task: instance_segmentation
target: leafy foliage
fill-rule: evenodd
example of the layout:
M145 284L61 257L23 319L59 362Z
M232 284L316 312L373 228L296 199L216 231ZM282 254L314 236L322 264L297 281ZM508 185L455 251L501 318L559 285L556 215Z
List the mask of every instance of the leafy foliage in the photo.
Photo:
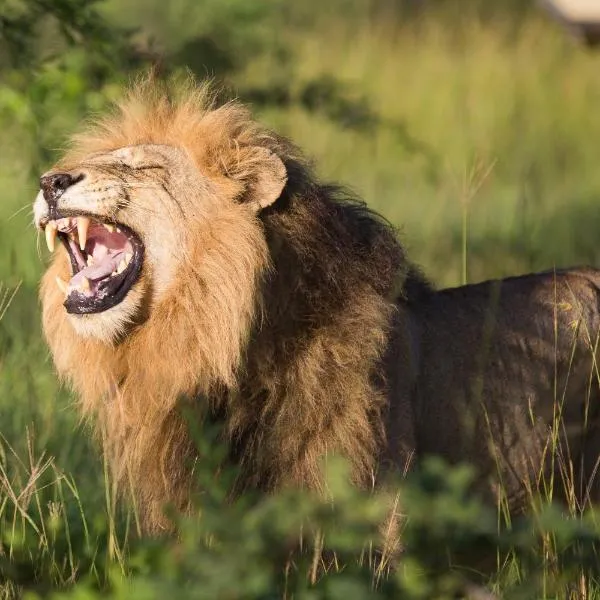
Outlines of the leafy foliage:
M358 491L349 484L345 462L332 459L328 465L329 498L323 499L301 491L286 491L270 497L246 495L234 502L224 502L227 477L219 479L205 466L201 476L212 481L198 500L198 515L177 519L176 537L145 539L116 532L106 515L84 515L75 493L50 501L45 516L32 510L12 512L11 499L6 500L0 518L2 551L0 571L6 589L29 591L28 597L77 598L162 598L166 597L263 599L283 596L314 599L349 598L453 598L477 587L475 581L486 578L486 573L460 571L457 566L489 563L489 559L519 561L520 575L503 587L503 598L529 598L562 593L574 581L583 578L589 587L598 575L597 550L600 534L594 520L567 520L551 507L534 519L524 519L509 529L498 529L492 509L484 508L468 491L471 480L468 469L449 470L439 460L431 461L412 479L397 483L406 520L403 533L404 548L397 563L388 562L377 549L382 547L378 530L390 505L380 496ZM40 507L65 479L54 470L55 480L32 491ZM467 551L470 562L455 562Z

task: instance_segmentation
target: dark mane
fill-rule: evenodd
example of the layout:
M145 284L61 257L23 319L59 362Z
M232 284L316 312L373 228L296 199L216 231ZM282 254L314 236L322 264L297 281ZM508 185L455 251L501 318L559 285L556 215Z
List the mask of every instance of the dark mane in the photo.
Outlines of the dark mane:
M290 478L304 484L319 486L318 458L327 450L323 444L350 457L356 466L355 479L363 485L371 480L378 452L383 445L383 418L385 387L383 362L397 297L403 297L404 282L410 280L412 294L422 293L428 287L420 272L408 264L394 226L342 187L317 183L307 165L295 159L287 165L290 181L281 199L261 215L271 255L272 268L264 281L262 318L258 321L251 337L243 370L241 392L227 398L231 408L225 414L237 462L252 468L244 469L240 487L273 488ZM313 389L307 390L302 380L308 381ZM281 420L284 413L290 421Z

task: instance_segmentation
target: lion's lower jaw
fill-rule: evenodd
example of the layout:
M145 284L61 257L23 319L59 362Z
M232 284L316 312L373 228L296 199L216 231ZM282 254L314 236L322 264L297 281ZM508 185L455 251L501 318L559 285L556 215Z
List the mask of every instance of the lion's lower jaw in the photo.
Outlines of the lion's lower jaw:
M143 303L144 294L140 286L134 286L120 303L105 311L91 314L68 314L70 324L78 335L83 338L96 340L108 344L114 344L126 335L139 314Z

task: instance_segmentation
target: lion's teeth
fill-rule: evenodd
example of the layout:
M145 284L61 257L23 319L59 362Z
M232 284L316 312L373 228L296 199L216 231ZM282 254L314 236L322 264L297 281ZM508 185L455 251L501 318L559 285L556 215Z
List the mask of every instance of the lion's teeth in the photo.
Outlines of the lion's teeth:
M79 240L79 246L82 251L85 250L87 240L87 236L90 223L90 219L86 217L77 217L77 228Z
M125 256L125 260L127 264L130 262L133 256L133 254L131 253L126 253Z
M126 269L127 265L126 260L124 259L122 259L117 268L116 273L119 274L123 272Z
M57 224L53 221L49 221L45 228L45 235L47 246L50 252L53 252L55 248L55 242L57 231Z
M112 233L115 231L115 227L114 225L105 223L104 225L107 230L111 233Z
M94 263L94 259L92 255L90 253L87 257L86 264L87 262L87 266L92 266Z
M85 277L81 277L76 284L69 284L66 288L65 294L68 294L74 291L80 292L81 293L90 291L90 281ZM61 280L63 286L65 282Z
M68 284L63 280L60 277L56 276L55 280L57 285L61 291L66 297L68 289Z

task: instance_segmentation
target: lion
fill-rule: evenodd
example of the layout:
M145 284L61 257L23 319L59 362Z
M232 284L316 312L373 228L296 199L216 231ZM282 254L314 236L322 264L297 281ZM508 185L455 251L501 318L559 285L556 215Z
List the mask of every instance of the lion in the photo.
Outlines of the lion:
M135 84L119 104L75 135L61 160L42 176L34 208L34 220L54 255L40 286L43 328L58 373L74 388L82 415L94 421L113 475L121 489L130 490L146 531L156 533L172 527L164 509L168 504L185 513L190 510L195 489L194 468L201 457L189 431L195 420L218 420L238 471L235 494L250 488L268 492L290 485L323 491L322 458L339 453L349 461L352 483L368 489L390 471L406 473L430 453L476 465L482 493L496 497L503 489L513 512L524 509L531 493L547 475L572 476L579 500L589 496L598 450L598 392L595 356L599 328L598 295L599 274L592 270L568 270L437 291L408 259L393 226L344 189L320 182L301 153L291 142L258 124L240 101L219 102L208 84L165 85L150 81Z

